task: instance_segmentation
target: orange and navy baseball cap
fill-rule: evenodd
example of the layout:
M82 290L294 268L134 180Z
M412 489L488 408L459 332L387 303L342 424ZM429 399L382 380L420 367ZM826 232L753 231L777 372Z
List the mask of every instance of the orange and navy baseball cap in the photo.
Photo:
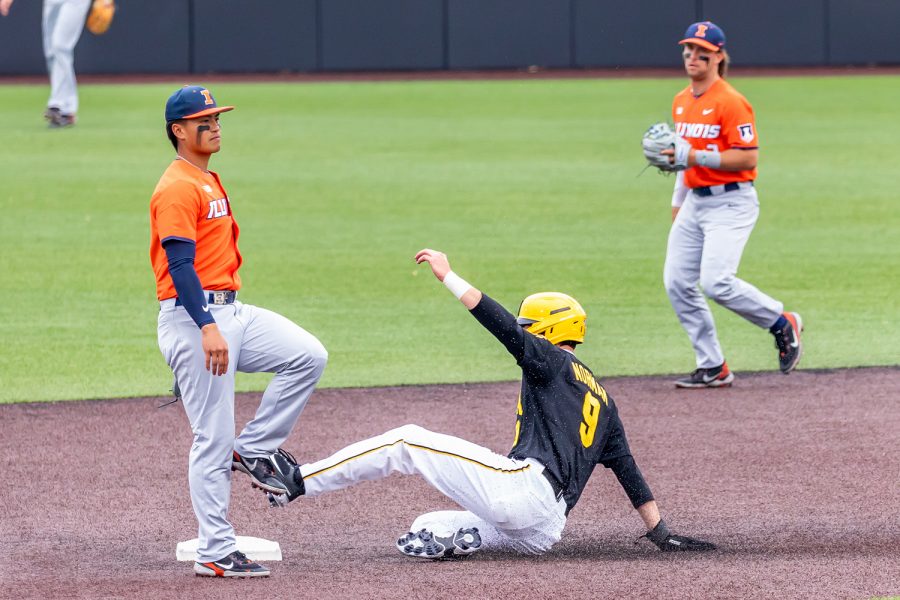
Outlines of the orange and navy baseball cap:
M709 21L704 21L691 24L685 33L684 38L678 43L681 45L689 43L697 45L711 51L716 52L724 48L726 39L723 31L720 27Z
M183 119L193 119L233 110L234 106L218 106L210 91L202 86L185 86L172 94L166 103L165 116L167 122Z

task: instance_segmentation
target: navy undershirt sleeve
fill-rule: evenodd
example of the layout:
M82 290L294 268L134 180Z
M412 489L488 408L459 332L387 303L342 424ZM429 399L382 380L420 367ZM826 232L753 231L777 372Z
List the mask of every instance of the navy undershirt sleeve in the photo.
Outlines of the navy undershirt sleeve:
M194 267L196 248L196 242L178 239L167 239L162 244L167 256L169 272L171 277L179 300L199 328L216 321L208 310L207 302L198 276Z

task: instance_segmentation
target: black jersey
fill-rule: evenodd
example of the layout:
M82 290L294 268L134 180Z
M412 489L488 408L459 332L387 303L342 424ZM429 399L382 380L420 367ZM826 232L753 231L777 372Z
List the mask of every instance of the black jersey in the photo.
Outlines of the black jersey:
M533 458L541 462L560 486L569 510L575 505L597 464L631 455L613 400L587 367L572 354L537 336L527 333L516 321L515 317L488 296L484 295L481 302L471 310L472 315L506 347L522 369L522 383L517 408L515 439L509 457L517 459Z

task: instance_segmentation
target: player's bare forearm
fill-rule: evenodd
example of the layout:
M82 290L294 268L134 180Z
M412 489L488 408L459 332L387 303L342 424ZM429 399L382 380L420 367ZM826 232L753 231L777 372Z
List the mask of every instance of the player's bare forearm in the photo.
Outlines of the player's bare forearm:
M4 16L4 17L8 15L11 6L14 0L0 0L0 15Z
M653 530L660 521L660 515L657 503L653 500L652 500L636 508L648 531Z
M426 248L418 252L415 256L415 261L419 264L426 262L429 264L435 277L446 285L457 295L457 291L462 294L457 296L465 307L470 310L479 304L482 298L482 294L480 290L468 284L456 276L454 281L446 281L448 275L454 277L449 261L446 255L442 252Z
M467 309L470 310L479 304L482 298L482 292L473 287L468 290L468 292L461 297L460 300Z

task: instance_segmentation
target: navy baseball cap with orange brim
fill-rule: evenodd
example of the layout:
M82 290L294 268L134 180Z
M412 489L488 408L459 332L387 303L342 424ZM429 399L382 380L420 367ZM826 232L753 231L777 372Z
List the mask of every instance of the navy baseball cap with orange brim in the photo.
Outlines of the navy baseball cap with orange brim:
M723 31L720 27L709 21L704 21L691 24L686 31L684 37L678 44L682 45L690 43L697 45L713 52L716 52L724 48L726 39Z
M172 94L166 103L165 116L167 122L184 119L193 119L233 110L234 106L218 106L210 91L202 86L185 86Z

